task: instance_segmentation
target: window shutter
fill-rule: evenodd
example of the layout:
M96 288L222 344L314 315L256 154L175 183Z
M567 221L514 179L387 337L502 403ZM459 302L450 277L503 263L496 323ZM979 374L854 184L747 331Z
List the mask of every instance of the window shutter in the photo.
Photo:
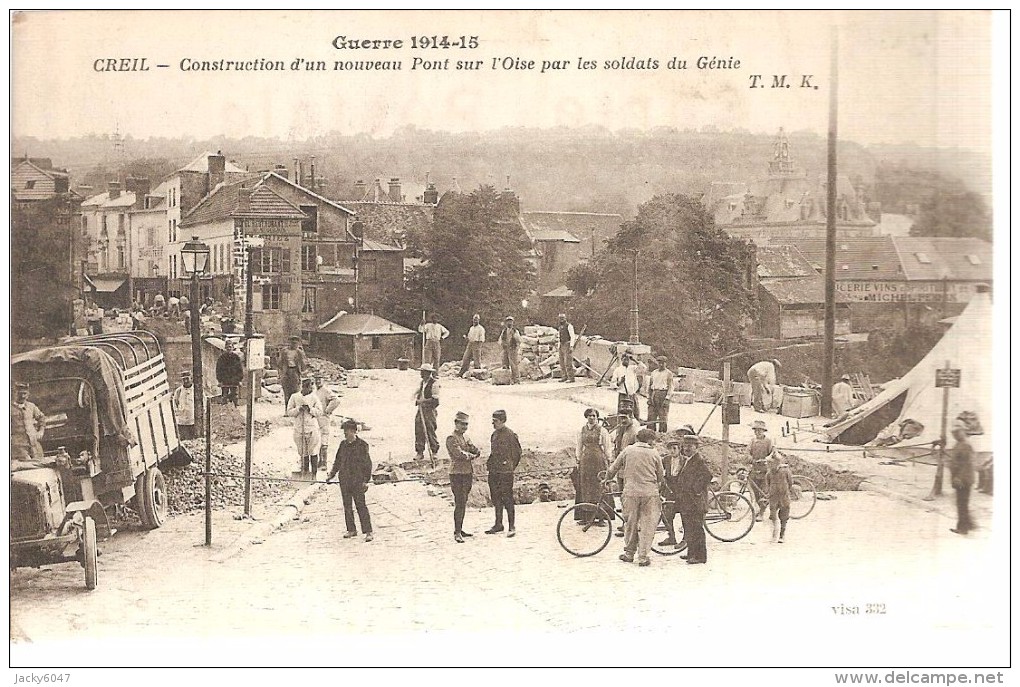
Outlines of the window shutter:
M262 293L261 289L253 289L252 307L253 311L259 312L263 311L262 297Z
M252 268L252 274L262 274L262 248L253 248L250 253L249 262Z

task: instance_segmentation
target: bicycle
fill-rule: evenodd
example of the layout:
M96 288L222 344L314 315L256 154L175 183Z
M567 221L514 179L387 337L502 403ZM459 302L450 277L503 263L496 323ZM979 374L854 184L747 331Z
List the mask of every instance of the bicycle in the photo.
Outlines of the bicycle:
M807 477L800 475L793 475L792 480L790 519L802 519L812 512L817 501L817 495L814 483ZM738 466L733 472L735 479L727 485L728 490L735 492L750 500L746 495L750 491L758 490L764 494L764 486L755 480L751 475L750 469L744 466ZM733 488L739 483L739 488Z
M569 553L578 557L587 557L596 555L607 547L613 535L611 524L616 515L625 521L622 513L615 508L615 498L623 494L609 487L616 482L603 480L604 491L598 503L582 502L568 508L561 516L557 525L557 538L561 546ZM738 493L709 491L705 523L706 531L714 538L720 541L730 542L739 540L750 531L754 523L753 510L748 499ZM686 543L680 535L683 530L675 527L675 501L662 499L663 508L656 531L653 535L652 550L657 554L667 556L674 555L686 550ZM656 541L661 534L668 534L676 545ZM667 520L667 512L673 513L673 517Z

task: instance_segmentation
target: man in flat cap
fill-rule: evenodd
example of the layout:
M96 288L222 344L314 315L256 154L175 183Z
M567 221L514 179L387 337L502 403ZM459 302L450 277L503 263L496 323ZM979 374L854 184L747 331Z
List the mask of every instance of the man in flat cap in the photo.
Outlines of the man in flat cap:
M519 349L522 342L522 338L520 333L514 325L514 318L511 316L507 316L504 321L504 326L499 335L498 340L501 346L503 355L502 362L504 368L510 369L511 375L511 384L518 384L520 380L518 368Z
M558 324L557 324L559 348L559 362L561 370L560 382L574 382L573 350L576 337L573 325L568 320L566 314L560 313L558 317Z
M506 426L507 416L505 410L496 410L492 416L493 432L491 436L491 445L490 456L487 462L488 482L495 513L495 522L493 527L486 531L486 535L503 532L503 510L507 513L508 522L507 537L515 537L515 514L513 489L514 483L514 472L521 461L522 449L516 433Z
M669 395L672 391L674 379L673 373L667 366L667 358L661 355L654 360L655 368L650 374L648 405L648 424L650 428L663 434L667 431L668 417L670 405Z
M439 403L439 384L437 372L431 363L425 363L420 367L421 380L414 393L414 400L416 405L415 424L415 447L416 455L415 460L420 461L424 460L424 450L427 442L433 457L437 455L440 447L437 435L437 411Z
M342 536L346 539L356 537L358 533L354 515L355 508L367 543L374 539L370 515L366 503L365 496L372 479L372 463L367 442L357 436L358 422L352 419L346 419L341 425L345 438L340 442L333 465L326 479L327 484L338 476L345 517L346 533Z
M465 412L457 412L454 420L455 426L454 432L446 438L446 447L451 459L451 464L449 473L451 488L454 498L454 540L459 543L464 543L464 538L473 536L462 529L468 498L473 484L473 459L480 457L480 451L465 435L470 418Z
M29 383L17 382L14 387L14 391L11 407L11 461L39 461L43 459L43 451L40 441L45 429L45 416L35 404L29 401Z

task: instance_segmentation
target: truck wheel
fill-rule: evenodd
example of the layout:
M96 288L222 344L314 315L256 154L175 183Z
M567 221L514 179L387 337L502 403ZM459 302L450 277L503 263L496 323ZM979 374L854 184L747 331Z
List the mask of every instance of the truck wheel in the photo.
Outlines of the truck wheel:
M85 585L88 590L94 590L98 584L98 552L95 520L90 517L85 517L81 545L83 549L83 563L85 571Z
M136 502L142 523L147 529L155 529L161 527L167 519L167 491L164 477L158 467L150 467L139 477L136 486Z

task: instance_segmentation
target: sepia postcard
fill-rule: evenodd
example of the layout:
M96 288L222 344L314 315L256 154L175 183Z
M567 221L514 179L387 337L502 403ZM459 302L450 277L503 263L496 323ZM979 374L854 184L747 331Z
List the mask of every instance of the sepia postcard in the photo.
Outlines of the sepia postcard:
M1011 671L1009 398L1008 15L988 11L59 10L10 12L10 675L15 684L223 679L211 668L234 667L242 680L267 680L256 668L532 667L688 669L677 677L815 684L1005 684Z

